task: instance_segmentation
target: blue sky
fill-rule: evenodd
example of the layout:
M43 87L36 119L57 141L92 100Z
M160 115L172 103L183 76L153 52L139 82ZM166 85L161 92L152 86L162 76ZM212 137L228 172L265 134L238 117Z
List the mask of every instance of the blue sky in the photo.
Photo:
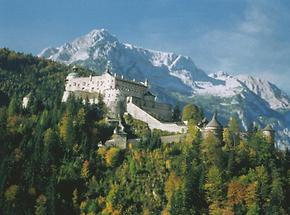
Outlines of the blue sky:
M44 48L50 46L58 46L77 37L87 33L93 29L105 28L121 41L147 48L165 51L170 51L190 56L195 62L197 66L209 72L223 70L231 74L246 73L255 75L270 80L290 93L290 0L284 0L48 0L0 0L0 47L7 47L14 50L37 54Z

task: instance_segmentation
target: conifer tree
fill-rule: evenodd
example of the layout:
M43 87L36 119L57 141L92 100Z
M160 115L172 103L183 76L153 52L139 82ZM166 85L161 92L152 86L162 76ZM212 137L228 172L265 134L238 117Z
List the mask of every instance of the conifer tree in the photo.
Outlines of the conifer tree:
M65 143L69 145L71 145L73 140L73 122L72 115L69 115L65 114L62 119L60 123L60 128L59 126L60 132L60 136Z
M228 128L231 138L233 142L234 143L232 143L234 147L239 144L240 136L240 129L238 120L236 116L232 116L234 117L231 117L229 122L228 124Z
M201 150L203 158L203 161L208 167L212 165L216 165L220 168L222 169L223 165L223 156L222 147L220 142L212 133L208 133L210 134L207 134L203 141L201 145Z
M222 174L218 167L213 165L209 169L206 178L206 182L204 186L205 186L207 201L209 205L210 214L218 214L218 213L221 209L222 202L223 198L223 185Z
M12 97L9 103L8 110L7 109L8 115L9 117L13 116L19 112L19 103L16 96L15 95L13 96Z
M179 122L181 119L181 113L180 109L179 104L176 104L173 110L173 116L172 117L174 122Z

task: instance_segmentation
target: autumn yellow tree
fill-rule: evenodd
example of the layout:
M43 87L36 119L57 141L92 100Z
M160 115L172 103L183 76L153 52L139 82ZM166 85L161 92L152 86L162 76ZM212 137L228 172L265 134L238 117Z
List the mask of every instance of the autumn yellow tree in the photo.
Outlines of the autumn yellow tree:
M47 199L45 195L41 194L41 196L40 194L36 201L35 212L36 215L45 215L46 213L47 208L46 207Z
M7 201L14 201L16 198L17 193L18 189L18 186L16 185L13 185L9 186L6 190L4 195L5 195L6 202Z
M59 123L59 128L60 136L64 142L70 144L72 141L73 128L72 117L65 114L61 120L60 125Z
M167 205L162 214L166 214L169 213L171 207L173 194L182 187L182 179L173 172L175 171L171 171L165 183L165 187L164 188L165 194L167 201Z
M213 166L210 167L206 176L206 182L204 186L204 187L206 191L206 198L209 205L210 213L211 214L219 214L222 209L223 191L223 187L222 174L218 167L213 165Z
M89 176L89 164L90 164L88 160L85 160L83 163L81 173L81 177L85 179L87 179Z
M214 165L219 166L217 167L222 168L223 164L223 156L222 147L220 142L212 133L208 133L202 142L201 147L201 149L203 160L207 166Z
M195 124L195 125L202 120L202 116L203 116L202 112L199 108L199 107L193 104L188 104L183 108L182 117L182 121L188 121L189 124Z
M113 167L117 166L118 163L120 158L120 153L121 153L119 148L115 147L114 147L110 148L110 149L106 151L105 158L106 164L111 167Z
M192 125L189 125L187 133L185 140L185 143L188 145L192 145L194 141L197 142L199 142L201 135L200 131L199 130L196 126L197 125L190 124Z

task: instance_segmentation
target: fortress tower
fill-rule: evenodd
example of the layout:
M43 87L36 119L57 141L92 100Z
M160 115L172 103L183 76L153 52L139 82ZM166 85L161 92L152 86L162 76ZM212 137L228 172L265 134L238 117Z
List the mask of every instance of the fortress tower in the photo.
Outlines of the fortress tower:
M222 142L223 132L223 127L219 121L217 119L217 113L215 112L210 122L202 129L202 133L204 138L209 134L211 133L212 134L221 142Z
M268 124L263 130L262 128L262 132L265 137L269 142L269 143L274 144L275 140L275 131L272 127L272 126Z

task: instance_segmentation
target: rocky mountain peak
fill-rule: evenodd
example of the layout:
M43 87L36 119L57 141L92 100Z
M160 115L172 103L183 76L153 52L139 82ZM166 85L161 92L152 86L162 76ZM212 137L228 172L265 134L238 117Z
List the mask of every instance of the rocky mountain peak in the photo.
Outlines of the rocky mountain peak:
M262 127L269 123L278 131L280 140L290 141L290 122L289 118L290 106L290 100L289 96L272 83L249 75L231 75L226 72L221 71L208 75L202 69L198 68L190 57L168 52L156 51L142 48L120 42L117 38L104 29L95 29L87 34L56 48L48 48L43 50L39 55L40 56L67 64L78 64L88 68L99 72L103 72L108 64L111 71L128 78L134 78L141 81L148 79L152 85L152 90L160 101L174 103L177 101L184 103L192 102L193 101L203 107L206 113L212 112L215 108L221 111L225 119L229 117L233 114L238 114L244 129L249 122L254 121L258 122Z

